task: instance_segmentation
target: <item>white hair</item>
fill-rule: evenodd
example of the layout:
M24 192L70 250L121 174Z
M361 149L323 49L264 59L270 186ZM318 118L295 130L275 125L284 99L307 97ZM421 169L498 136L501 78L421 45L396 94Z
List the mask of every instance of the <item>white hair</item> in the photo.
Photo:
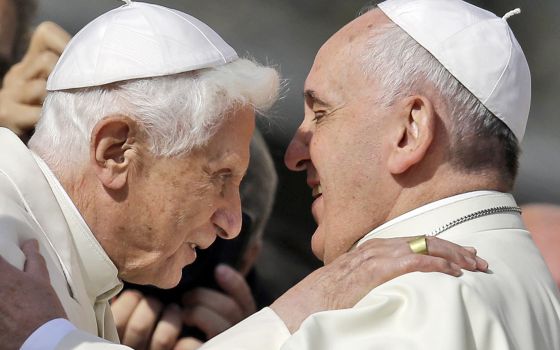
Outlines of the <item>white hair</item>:
M224 120L225 115L240 106L250 105L258 112L264 112L278 99L279 85L279 75L275 69L261 66L250 60L239 59L221 66L166 76L124 81L97 87L49 92L44 103L41 118L29 143L30 148L37 152L53 168L61 170L77 166L88 158L91 132L97 123L105 117L113 115L125 115L139 122L149 137L149 149L154 155L168 157L188 152L195 148L203 146L211 137Z
M381 95L376 102L386 106L403 97L421 93L430 84L440 96L446 107L451 126L451 139L450 160L452 164L467 170L480 170L497 165L504 167L505 172L515 178L518 165L519 148L517 139L508 127L496 117L434 57L395 23L391 22L373 30L369 37L361 61L366 77L378 84ZM488 151L494 149L493 153Z

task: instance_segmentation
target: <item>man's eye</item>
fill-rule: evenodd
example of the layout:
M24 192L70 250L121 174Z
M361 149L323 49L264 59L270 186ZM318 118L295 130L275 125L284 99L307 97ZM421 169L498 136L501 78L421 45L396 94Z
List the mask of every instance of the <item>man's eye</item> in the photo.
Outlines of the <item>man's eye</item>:
M225 181L232 177L233 175L231 171L224 171L219 174L220 179L224 181Z
M228 169L225 169L214 173L213 177L215 181L225 182L226 181L233 176L233 175L232 171Z
M314 116L313 121L316 122L320 122L321 119L327 115L327 113L323 111L316 111L318 112L314 112Z

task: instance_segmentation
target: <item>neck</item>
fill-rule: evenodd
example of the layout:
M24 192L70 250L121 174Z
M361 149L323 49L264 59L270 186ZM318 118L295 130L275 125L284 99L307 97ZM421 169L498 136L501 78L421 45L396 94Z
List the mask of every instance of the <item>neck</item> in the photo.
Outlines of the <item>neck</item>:
M436 201L453 196L464 193L482 190L490 190L504 192L509 192L508 188L500 182L498 177L488 174L466 174L455 171L443 171L439 174L435 174L429 181L409 187L401 187L400 192L391 210L385 220L386 222L410 211Z
M94 206L94 201L95 195L92 196L91 185L90 187L91 182L87 180L87 174L77 171L73 172L73 174L68 174L54 170L53 172L60 182L66 192L88 225L92 230L94 232L91 220Z

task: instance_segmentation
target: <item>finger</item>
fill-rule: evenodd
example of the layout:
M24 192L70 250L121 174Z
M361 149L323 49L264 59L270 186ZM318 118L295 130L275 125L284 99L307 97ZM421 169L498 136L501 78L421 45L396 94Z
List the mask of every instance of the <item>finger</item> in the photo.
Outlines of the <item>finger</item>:
M188 337L184 338L181 338L177 343L173 349L174 350L193 350L197 349L203 345L203 343L197 339L196 339L192 337Z
M142 298L142 294L135 290L125 290L111 304L111 308L119 336L122 340L124 337L125 329L128 322L135 309L138 305Z
M484 259L477 256L475 258L478 271L487 272L488 270L489 265L487 261Z
M475 257L477 268L480 271L486 272L488 269L488 262L484 259L477 256L477 252L476 248L472 247L463 247L466 249L470 251Z
M224 264L221 264L216 267L215 273L215 277L218 284L225 292L233 298L242 309L244 316L248 316L252 314L256 311L256 305L251 290L244 277L244 276L234 269Z
M206 288L199 287L187 292L183 296L182 300L184 305L190 307L200 306L208 308L219 314L231 323L234 324L238 322L244 318L244 314L241 306L236 303L235 300L220 292Z
M165 310L154 331L151 342L150 350L169 350L173 348L182 330L182 310L177 304L170 304Z
M23 134L30 129L32 129L40 118L41 108L35 106L20 104L12 104L10 108L9 115L14 116L14 120L11 121L10 129L19 136Z
M51 51L44 51L32 56L28 56L23 59L21 68L19 71L21 75L24 80L29 80L38 78L47 79L50 73L51 73L59 58L59 55L54 53Z
M148 344L162 308L162 304L158 301L152 298L144 298L139 303L132 314L125 328L123 340L123 344L124 344L137 350L147 348Z
M462 275L462 271L460 266L443 258L426 255L416 254L411 254L401 258L401 269L396 269L391 273L393 274L392 278L408 273L417 271L422 272L440 272L457 277ZM389 261L385 266L389 266L391 261Z
M28 81L20 88L18 90L16 94L14 94L16 99L23 104L34 105L38 107L41 107L45 98L47 93L46 88L46 79L34 79L29 81Z
M33 34L31 40L28 50L25 56L33 56L41 52L49 50L59 55L61 54L69 41L70 41L71 37L62 27L52 22L44 22L39 24Z
M458 245L448 241L440 239L436 237L430 236L426 237L429 255L443 258L460 266L461 268L473 271L477 269L477 263L475 257L476 257L472 250L466 249Z
M213 310L203 306L186 307L183 311L183 321L187 326L198 327L209 339L231 327L233 325L222 316Z
M49 274L44 257L40 254L39 247L37 240L32 239L24 242L21 248L24 253L26 257L26 261L24 267L24 271L29 274L38 279L50 284Z

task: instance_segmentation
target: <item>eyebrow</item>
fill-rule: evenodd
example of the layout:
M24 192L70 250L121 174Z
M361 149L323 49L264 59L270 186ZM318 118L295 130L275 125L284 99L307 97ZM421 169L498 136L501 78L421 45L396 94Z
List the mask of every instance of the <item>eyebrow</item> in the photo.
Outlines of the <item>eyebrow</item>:
M305 90L303 94L307 104L307 101L311 100L311 103L314 104L316 103L325 106L330 106L330 104L324 101L324 100L317 96L317 95L316 91L312 90Z

